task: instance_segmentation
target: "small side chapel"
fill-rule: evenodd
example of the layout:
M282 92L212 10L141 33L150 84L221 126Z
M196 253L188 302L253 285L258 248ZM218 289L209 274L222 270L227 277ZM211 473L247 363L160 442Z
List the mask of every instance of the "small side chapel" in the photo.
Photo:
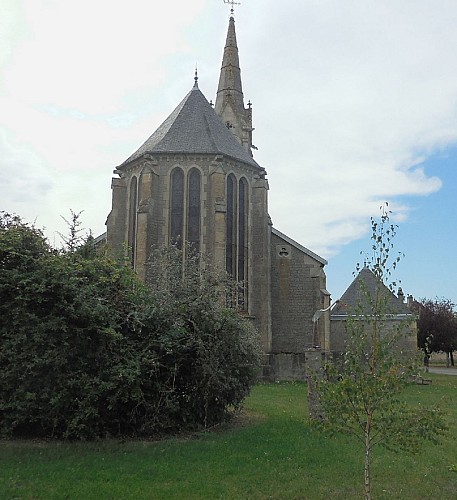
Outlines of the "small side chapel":
M268 211L268 182L265 169L255 161L252 154L253 110L250 101L245 107L233 11L229 23L215 103L209 102L199 89L197 74L190 91L143 145L113 171L117 175L112 180L112 209L107 220L107 246L114 252L119 252L127 244L131 250L132 265L140 277L146 278L146 263L152 249L186 241L239 281L244 283L242 302L245 315L253 320L261 336L261 343L265 356L264 376L271 379L302 378L306 349L318 345L329 351L330 321L328 312L324 313L317 324L312 322L316 311L329 308L330 297L326 289L325 260L273 227Z

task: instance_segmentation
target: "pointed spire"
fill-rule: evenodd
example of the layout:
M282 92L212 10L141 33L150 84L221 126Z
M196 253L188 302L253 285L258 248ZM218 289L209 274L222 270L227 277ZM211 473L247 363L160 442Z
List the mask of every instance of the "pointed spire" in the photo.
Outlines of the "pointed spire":
M241 79L241 74L236 36L234 18L230 17L227 35L218 87L215 108L217 113L224 107L225 101L230 100L237 110L244 109L243 95Z
M215 104L215 111L223 120L227 126L249 153L252 157L252 111L250 103L246 109L244 103L241 79L241 74L235 28L235 22L233 16L230 16L229 22L218 87Z

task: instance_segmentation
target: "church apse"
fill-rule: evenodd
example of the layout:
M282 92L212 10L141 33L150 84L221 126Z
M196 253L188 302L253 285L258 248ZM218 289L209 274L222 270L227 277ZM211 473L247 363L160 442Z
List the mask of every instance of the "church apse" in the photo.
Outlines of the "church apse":
M261 347L266 354L289 353L302 354L305 348L313 342L312 318L315 311L322 308L326 300L324 268L326 261L273 228L268 211L268 182L265 169L257 163L252 154L252 108L250 102L245 108L242 88L234 19L231 15L228 29L215 105L210 104L199 88L197 73L191 89L166 119L136 151L114 170L116 176L112 181L112 208L107 221L107 243L112 255L128 256L139 277L146 280L146 264L153 250L176 244L186 250L185 242L216 266L224 270L240 283L236 305L255 325L259 332ZM328 338L324 321L320 326L320 337ZM281 378L280 369L275 376Z

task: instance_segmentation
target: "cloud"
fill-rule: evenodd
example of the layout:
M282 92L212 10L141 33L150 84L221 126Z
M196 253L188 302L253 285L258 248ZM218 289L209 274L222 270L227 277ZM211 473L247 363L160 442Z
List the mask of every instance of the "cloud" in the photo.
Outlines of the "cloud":
M48 192L52 187L53 183L40 157L10 140L6 131L0 128L0 170L2 173L2 204L6 207L11 203L18 206L22 203L40 204Z
M22 144L13 141L6 130L0 128L0 169L2 173L1 194L1 203L0 210L20 215L29 222L34 222L45 204L48 195L56 187L51 174L40 157Z
M268 172L270 183L270 212L275 226L325 258L335 254L341 246L364 236L369 230L369 217L377 214L379 205L388 199L398 219L407 219L410 208L404 196L428 196L441 188L441 179L430 175L422 164L429 155L457 141L457 68L455 61L457 6L454 0L416 0L372 2L323 0L304 2L249 1L236 8L236 22L245 97L253 102L255 158ZM85 225L100 233L110 206L110 180L112 169L124 161L159 125L191 88L194 64L198 62L200 87L214 100L227 23L222 2L172 0L158 4L143 0L134 0L124 5L103 0L33 1L7 1L9 28L0 34L1 46L8 46L8 56L0 61L0 128L9 133L3 137L2 171L19 173L0 192L2 199L30 214L39 213L48 227L62 231L60 215L68 215L68 209L84 210ZM31 207L19 203L25 190L30 193Z
M83 211L82 221L86 230L92 229L96 234L104 233L104 222L109 211L110 195L108 180L106 172L85 171L79 168L69 172L60 172L50 167L38 154L31 152L31 148L27 145L14 140L11 133L4 129L0 128L0 169L2 173L1 198L0 210L20 215L27 222L36 224L40 228L44 228L47 236L54 245L60 246L59 232L65 234L67 227L61 216L68 217L70 208L76 212Z
M0 187L1 208L17 212L26 219L46 227L49 238L55 241L57 232L64 232L66 228L61 216L67 216L70 208L77 212L83 210L83 224L98 234L104 231L104 223L110 208L110 180L113 168L124 160L167 115L166 99L152 99L162 84L172 88L167 81L167 59L189 51L189 38L185 32L186 27L200 14L206 2L198 0L189 4L174 0L158 5L144 0L132 0L128 5L114 4L106 0L84 0L61 2L38 0L31 2L20 0L5 0L1 7L0 45L5 55L0 61L0 165L6 178Z
M457 68L453 62L452 48L457 42L454 24L457 14L457 7L451 2L428 3L420 0L412 2L370 2L366 4L356 1L341 3L329 1L288 6L286 15L281 15L282 6L268 5L274 10L262 18L266 25L250 34L250 52L254 46L262 47L245 67L247 72L254 66L250 92L258 97L254 104L255 144L261 147L255 158L267 168L272 188L270 210L274 222L298 240L328 256L363 233L367 217L376 214L379 203L385 200L395 201L401 216L406 216L409 208L400 201L403 195L424 196L440 190L441 180L428 174L419 163L433 151L456 141Z
M22 2L24 9L24 22L28 30L28 37L17 48L17 52L6 76L6 86L12 96L30 103L52 104L58 108L68 109L91 115L121 112L125 109L128 93L147 88L153 88L165 82L164 59L171 54L189 50L183 30L201 11L205 1L198 0L190 4L173 1L161 3L159 8L154 4L145 0L133 0L127 4L101 0L87 0L60 2L37 0L33 2Z

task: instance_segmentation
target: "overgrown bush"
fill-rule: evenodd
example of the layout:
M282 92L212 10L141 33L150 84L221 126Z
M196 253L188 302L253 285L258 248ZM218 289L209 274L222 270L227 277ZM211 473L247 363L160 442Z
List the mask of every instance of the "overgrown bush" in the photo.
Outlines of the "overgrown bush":
M184 249L187 264L183 267L183 251L174 246L153 253L148 268L148 287L151 291L153 299L151 303L162 311L167 322L166 328L167 338L163 340L162 347L169 347L164 357L172 356L165 366L172 364L175 356L179 356L175 371L177 376L174 382L176 391L181 394L178 418L191 419L197 417L208 426L222 420L229 406L238 406L248 394L257 377L260 360L260 350L256 331L250 322L231 309L226 308L224 304L228 302L232 303L239 285L229 278L225 272L211 267L200 255L193 254L188 247Z
M258 360L257 336L251 326L234 312L223 307L222 302L214 301L215 289L224 283L203 276L199 285L182 273L175 289L156 287L152 289L139 282L131 269L92 251L88 245L75 251L64 253L55 251L48 246L41 232L4 213L0 218L0 433L4 436L33 436L80 439L120 435L149 435L215 424L226 418L231 408L240 405L255 380ZM185 289L193 301L180 300L180 289ZM205 294L201 293L201 283L207 283Z

